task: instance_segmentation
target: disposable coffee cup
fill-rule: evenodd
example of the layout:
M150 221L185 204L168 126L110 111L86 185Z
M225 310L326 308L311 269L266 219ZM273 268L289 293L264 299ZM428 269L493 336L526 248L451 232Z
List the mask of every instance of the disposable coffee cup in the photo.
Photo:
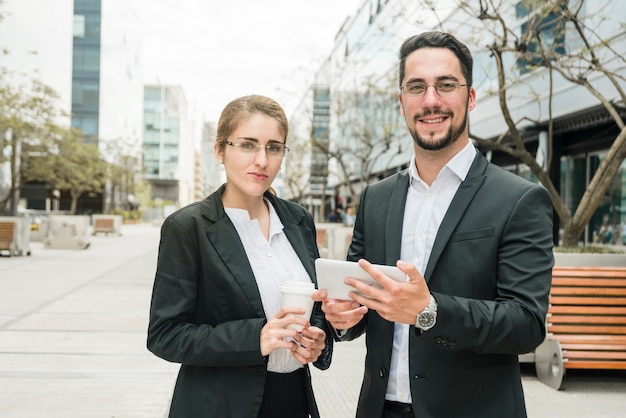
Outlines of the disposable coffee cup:
M309 282L286 282L281 286L282 304L284 306L293 306L303 308L306 312L301 316L307 320L309 320L311 316L314 303L311 296L315 291L314 284ZM291 324L286 327L294 330L301 331L303 327L298 324Z

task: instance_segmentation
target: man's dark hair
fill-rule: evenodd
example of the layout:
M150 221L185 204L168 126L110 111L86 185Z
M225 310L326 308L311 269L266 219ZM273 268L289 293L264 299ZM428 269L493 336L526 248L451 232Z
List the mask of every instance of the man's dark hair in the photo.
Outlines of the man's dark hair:
M426 32L410 37L404 41L400 49L399 56L400 61L399 66L399 83L401 86L405 76L405 65L407 56L416 50L423 48L446 48L452 51L456 55L460 62L461 70L466 80L466 84L472 85L473 81L472 75L473 67L473 58L467 46L461 42L451 34L436 31Z

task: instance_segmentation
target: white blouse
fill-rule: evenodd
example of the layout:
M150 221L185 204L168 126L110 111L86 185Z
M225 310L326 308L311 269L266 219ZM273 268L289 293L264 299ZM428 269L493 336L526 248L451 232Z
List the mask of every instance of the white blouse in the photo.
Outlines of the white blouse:
M242 242L257 283L266 317L271 318L282 306L280 288L285 281L300 281L311 282L308 274L286 236L283 230L284 227L269 200L264 200L270 209L269 240L265 239L258 221L250 219L248 211L243 209L225 208L226 213L233 223ZM279 373L289 373L303 366L294 358L289 349L275 349L269 356L267 370Z

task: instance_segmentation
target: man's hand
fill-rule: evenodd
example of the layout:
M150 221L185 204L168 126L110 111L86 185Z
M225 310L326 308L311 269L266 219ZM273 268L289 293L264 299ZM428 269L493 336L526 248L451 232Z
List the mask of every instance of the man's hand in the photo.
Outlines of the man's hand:
M414 325L417 315L424 310L430 299L430 292L422 275L413 265L402 261L397 261L397 267L408 276L408 281L404 282L395 281L374 267L366 260L362 259L357 263L381 285L382 289L368 285L356 279L346 277L345 283L357 290L349 293L350 297L359 304L376 311L382 317L388 321Z
M314 326L303 328L301 332L296 335L295 340L298 344L295 350L292 350L292 355L303 364L315 362L321 354L325 347L325 340L326 334L324 330Z
M337 330L343 330L348 329L359 323L363 317L367 312L367 308L354 301L350 300L331 299L327 297L327 292L324 290L319 290L312 294L313 301L322 302L322 310L325 314L326 320Z

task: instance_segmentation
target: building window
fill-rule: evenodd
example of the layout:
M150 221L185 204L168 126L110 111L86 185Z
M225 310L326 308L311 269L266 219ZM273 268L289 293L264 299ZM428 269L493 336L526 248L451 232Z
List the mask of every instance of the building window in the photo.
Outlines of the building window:
M72 102L73 106L82 107L86 107L97 108L99 105L99 87L97 82L78 81L74 81L72 84Z
M98 121L97 117L83 116L85 117L72 117L72 126L81 130L84 136L88 137L98 134Z
M538 10L532 6L528 7L523 1L516 4L516 15L518 19L525 19L520 28L521 33L520 38L526 40L526 52L523 58L518 59L518 66L521 75L532 71L542 60L542 55L541 50L552 51L547 54L565 54L565 28L564 24L555 13L551 12L545 15L540 15ZM538 31L541 35L542 43L542 49L539 46L535 35Z
M73 71L78 72L99 72L100 66L100 53L99 49L89 48L85 47L75 46L73 53Z
M84 38L85 36L85 16L83 15L74 15L73 22L73 36L77 38Z

